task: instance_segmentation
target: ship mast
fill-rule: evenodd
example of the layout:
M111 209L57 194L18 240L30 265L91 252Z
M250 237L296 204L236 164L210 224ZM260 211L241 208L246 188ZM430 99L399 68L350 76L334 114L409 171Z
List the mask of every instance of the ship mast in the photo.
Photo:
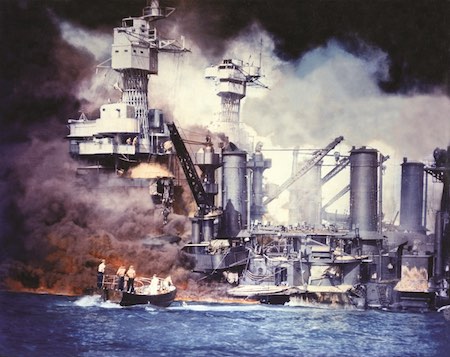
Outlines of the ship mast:
M110 170L114 169L119 171L142 162L147 162L156 155L166 155L163 145L169 138L169 132L164 120L162 111L158 109L151 109L149 102L148 84L150 76L158 74L158 57L160 52L182 53L188 51L183 44L173 40L164 39L160 36L155 24L158 20L165 19L173 13L176 9L168 7L160 7L158 0L150 0L144 8L141 16L123 18L120 27L114 28L113 41L111 52L111 69L119 73L122 82L114 86L122 92L119 102L103 104L100 108L100 118L93 120L89 120L83 115L77 120L69 120L70 153L74 156L90 162L94 162L97 166Z
M123 87L121 101L135 108L135 117L139 120L140 128L140 149L145 152L152 152L150 138L152 129L149 123L148 82L150 75L158 75L158 52L185 52L184 46L178 46L174 40L165 40L160 38L154 22L168 17L174 12L175 8L161 8L158 0L150 0L144 9L141 17L130 17L122 19L122 26L114 29L114 35L110 67L121 74Z
M243 149L250 151L252 146L248 141L247 137L242 131L240 117L240 105L241 101L246 95L247 84L267 88L258 80L261 76L260 71L260 66L255 66L236 59L224 59L221 64L208 67L205 71L205 78L215 80L217 94L221 99L221 107L217 122L212 125L217 127L213 129L218 132L224 132L234 144Z

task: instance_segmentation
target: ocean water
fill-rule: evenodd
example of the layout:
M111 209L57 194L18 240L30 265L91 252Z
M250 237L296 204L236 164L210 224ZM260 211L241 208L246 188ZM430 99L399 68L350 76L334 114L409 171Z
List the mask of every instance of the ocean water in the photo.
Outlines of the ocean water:
M102 302L98 296L72 297L0 292L0 356L221 356L428 356L450 356L450 321L446 320L443 314L435 312L422 314L373 311L354 311L334 309L259 305L216 304L193 302L176 302L166 310L147 306L121 307L115 304Z

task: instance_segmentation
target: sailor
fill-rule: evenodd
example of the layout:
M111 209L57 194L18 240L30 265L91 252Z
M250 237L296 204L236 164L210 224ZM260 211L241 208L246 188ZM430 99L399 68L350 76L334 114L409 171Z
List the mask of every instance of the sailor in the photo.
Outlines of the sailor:
M171 276L166 277L163 281L163 290L168 291L173 284L172 281Z
M119 280L118 281L118 290L123 291L124 287L125 276L126 270L125 266L121 265L118 269L116 273L117 276Z
M132 293L134 293L134 280L136 276L136 272L133 266L131 265L127 271L126 274L127 278L128 276L127 287L127 292Z
M150 289L150 294L152 295L156 295L158 293L159 287L159 279L155 276L157 275L153 275L152 280L151 278Z
M166 277L164 281L167 287L169 287L173 285L173 283L171 277L172 276L167 276L169 277Z
M105 261L105 259L102 259L102 260L98 267L97 280L97 286L98 288L102 288L103 286L104 275L106 266Z

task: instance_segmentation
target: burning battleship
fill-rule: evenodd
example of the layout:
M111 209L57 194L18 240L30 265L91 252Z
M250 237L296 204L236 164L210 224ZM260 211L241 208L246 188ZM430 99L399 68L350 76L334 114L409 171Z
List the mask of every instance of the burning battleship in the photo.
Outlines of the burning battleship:
M450 148L434 150L434 164L404 161L402 167L400 227L387 227L382 220L382 179L383 163L389 158L372 147L353 147L347 157L334 153L335 166L322 176L322 162L344 138L337 137L322 149L315 150L306 162L298 163L295 148L291 176L272 192L267 193L263 184L264 171L271 168L272 161L264 157L262 145L249 142L240 122L240 101L245 97L247 85L260 85L260 67L235 59L224 59L222 63L207 69L206 77L216 80L218 95L221 99L221 111L216 127L209 128L224 133L228 138L216 151L210 137L206 138L199 150L191 156L175 123L168 123L160 110L148 108L147 95L148 76L157 73L158 51L184 52L184 46L160 39L153 23L170 15L173 9L161 9L158 1L151 1L140 17L123 19L122 26L114 30L111 67L122 76L122 98L119 103L105 104L100 109L100 118L92 121L83 116L79 119L69 121L70 152L77 158L93 163L94 167L116 172L125 170L139 162L157 161L170 168L174 157L178 159L197 207L191 221L191 240L182 249L196 261L193 271L205 276L225 279L234 286L227 291L230 296L258 300L263 303L297 305L312 304L339 305L360 308L374 308L404 310L432 310L449 303L450 255L449 251L450 231ZM428 175L443 184L443 190L440 211L436 214L435 234L427 235L425 228L426 184ZM262 224L268 205L287 189L290 193L290 224L286 226ZM350 182L327 203L322 206L320 188L343 170L350 168ZM323 225L324 220L330 217L327 207L348 193L350 197L349 216L333 217L334 224ZM175 199L169 180L159 184L165 203ZM300 223L298 211L309 212ZM307 184L308 196L302 190ZM171 210L167 207L165 218Z
M160 52L176 53L181 54L188 51L182 42L162 38L157 30L155 23L170 16L176 9L160 7L158 0L153 0L142 10L142 16L124 18L120 27L115 28L110 60L101 64L104 68L109 61L110 68L120 74L121 82L114 85L121 93L121 100L116 103L108 103L100 106L100 118L90 121L83 112L78 120L71 119L68 123L69 128L70 154L75 158L91 165L78 168L78 173L98 180L105 176L101 175L104 171L108 179L103 181L103 185L137 187L146 187L150 185L156 201L163 204L164 223L168 222L167 217L172 208L172 197L174 192L173 177L169 172L173 172L172 155L166 155L164 145L169 139L169 133L164 121L164 115L161 110L149 107L148 83L150 76L158 74L158 56ZM163 174L157 172L149 179L134 179L130 177L130 169L142 163L157 164L167 168ZM120 178L114 181L110 178Z
M221 155L215 154L210 146L195 154L198 165L202 167L208 161L211 170L218 167L222 156L222 207L218 210L211 201L196 199L200 210L192 222L192 242L184 248L197 259L195 270L206 274L222 273L229 283L237 285L227 291L233 297L256 299L264 303L298 305L324 304L361 308L372 308L421 311L432 310L449 303L448 291L449 265L446 241L449 237L448 150L436 149L434 153L435 163L426 167L423 163L403 161L402 168L400 226L394 229L385 227L381 221L382 177L383 164L388 158L375 149L364 147L353 147L348 158L336 160L336 165L324 178L331 176L350 165L350 185L342 191L350 193L350 213L344 224L320 225L310 224L282 226L261 225L261 208L312 170L316 170L321 161L343 138L339 137L323 149L316 151L311 159L307 161L274 193L265 197L261 205L256 195L250 195L246 189L249 184L251 192L264 192L258 175L247 174L257 167L262 171L270 165L265 161L261 152L256 152L246 162L246 153L240 150L233 143L222 149ZM436 233L427 237L424 226L425 199L424 174L430 174L444 184L441 208L436 217ZM191 187L194 196L202 197L207 194L201 187L207 188L215 182L205 182L202 186L199 177ZM181 163L191 161L184 150L175 144ZM183 144L176 133L172 137L174 143ZM317 187L327 180L315 175L318 179ZM171 132L177 128L171 123ZM207 177L213 177L209 169ZM256 219L248 221L248 215Z

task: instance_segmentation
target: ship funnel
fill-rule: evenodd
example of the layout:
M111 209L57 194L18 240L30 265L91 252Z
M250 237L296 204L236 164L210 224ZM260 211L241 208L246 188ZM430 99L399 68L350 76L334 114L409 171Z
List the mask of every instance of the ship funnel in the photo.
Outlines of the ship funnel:
M378 220L377 212L378 202L378 151L374 149L369 149L365 147L358 148L360 149L353 148L350 153L350 166L351 170L350 177L350 203L351 229L357 228L361 231L376 232Z
M418 232L423 230L423 206L424 202L423 198L424 178L424 164L417 162L408 162L405 157L402 164L401 191L400 220L401 227L409 231Z

